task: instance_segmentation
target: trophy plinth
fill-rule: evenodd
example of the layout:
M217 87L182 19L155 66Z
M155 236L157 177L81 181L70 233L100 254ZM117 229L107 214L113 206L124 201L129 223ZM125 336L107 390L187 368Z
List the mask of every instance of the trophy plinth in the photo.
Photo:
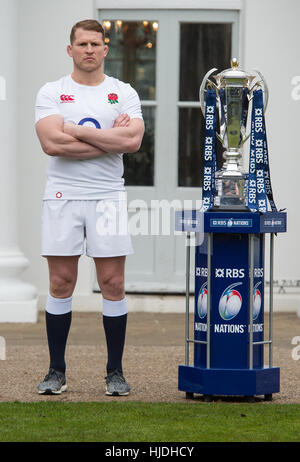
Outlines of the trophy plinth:
M208 87L216 92L216 102L219 118L219 133L216 131L216 136L225 148L223 155L225 161L221 169L214 174L215 186L213 204L212 208L215 210L219 209L240 211L249 210L247 204L247 193L248 173L242 169L243 145L248 138L246 131L249 101L254 88L263 85L267 97L268 92L265 82L261 74L257 71L252 74L247 73L239 68L239 64L236 59L232 59L230 68L212 76L217 69L210 70L204 78L200 88L200 102L203 113L205 117L205 94ZM258 76L260 80L251 88L252 81ZM211 75L215 82L208 79Z

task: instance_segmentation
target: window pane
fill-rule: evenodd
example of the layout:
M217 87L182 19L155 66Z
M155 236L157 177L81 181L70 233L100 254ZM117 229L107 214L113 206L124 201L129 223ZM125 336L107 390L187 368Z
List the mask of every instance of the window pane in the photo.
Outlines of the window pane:
M124 171L125 185L130 186L154 186L154 135L155 113L155 108L151 107L143 107L143 113L146 129L141 147L138 153L132 154L124 154Z
M180 76L180 94L179 96L181 101L199 101L199 88L203 78L207 71L215 67L221 71L230 67L231 53L231 24L185 23L181 23ZM202 187L203 160L204 119L200 108L179 108L179 146L178 185L189 187ZM217 156L218 168L222 167L222 153L224 149L218 141L217 144Z
M178 159L179 163L178 168L178 186L191 187L202 187L203 165L203 150L204 128L204 118L200 108L180 108L179 113L179 140L178 144L179 148L179 154ZM222 156L223 148L221 143L217 142L217 160L218 168L221 168L222 164Z
M130 83L137 92L141 100L155 100L156 84L155 80L156 74L156 38L158 27L158 21L138 21L104 20L103 24L106 34L106 42L109 47L109 52L105 60L105 73L126 82ZM155 107L145 106L142 108L145 125L145 132L141 148L137 154L124 154L124 172L125 184L129 186L154 186L154 143Z
M181 23L181 35L180 42L181 46L180 53L180 101L197 101L199 98L199 88L203 78L207 71L213 68L217 68L221 71L230 67L231 53L231 24L187 23Z
M142 100L155 100L155 94L156 53L156 38L158 27L157 21L113 21L107 20L103 22L106 33L106 42L109 47L109 52L105 60L105 73L126 82L130 83L136 90Z

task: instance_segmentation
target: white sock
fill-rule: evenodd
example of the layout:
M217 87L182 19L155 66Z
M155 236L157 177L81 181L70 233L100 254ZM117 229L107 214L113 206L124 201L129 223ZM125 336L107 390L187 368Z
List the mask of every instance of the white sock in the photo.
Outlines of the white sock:
M48 296L46 302L46 311L51 314L58 315L66 314L72 310L72 296L67 298L56 298L48 294Z
M115 317L120 316L127 314L128 310L127 309L126 297L125 296L122 300L116 301L108 300L103 298L103 305L102 314L105 316Z

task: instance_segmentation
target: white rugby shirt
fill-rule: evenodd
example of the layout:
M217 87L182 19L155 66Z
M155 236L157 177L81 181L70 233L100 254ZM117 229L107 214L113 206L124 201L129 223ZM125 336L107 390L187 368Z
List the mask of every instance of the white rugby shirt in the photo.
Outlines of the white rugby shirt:
M72 78L70 74L56 81L46 83L39 91L36 98L35 117L36 122L49 115L60 114L66 122L85 124L102 129L112 128L115 120L121 113L127 113L131 119L136 118L143 119L140 100L136 91L127 83L106 75L104 81L96 86L90 86L78 84ZM46 186L44 194L44 200L55 199L78 200L117 199L121 190L125 191L123 175L124 171L123 162L123 153L112 153L93 159L81 160L54 156L49 158Z

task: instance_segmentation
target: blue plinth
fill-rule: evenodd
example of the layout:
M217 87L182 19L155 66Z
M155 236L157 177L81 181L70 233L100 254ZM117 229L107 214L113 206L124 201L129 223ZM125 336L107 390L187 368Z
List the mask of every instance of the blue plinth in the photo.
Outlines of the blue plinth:
M247 370L243 369L207 369L190 366L180 365L178 371L178 389L187 392L205 395L223 395L250 396L272 394L280 391L280 369L277 367L271 368Z
M249 234L215 233L212 238L210 283L211 287L210 336L210 367L226 369L247 369L249 365L249 304L250 300L249 253ZM194 325L194 339L205 342L207 338L207 316L208 294L207 279L208 281L207 267L208 251L207 234L205 234L201 245L195 247L195 302ZM253 296L254 303L253 324L253 341L263 341L264 327L264 234L256 234L253 239L254 259ZM206 354L207 348L205 344L194 343L194 365L200 367L207 367L206 360ZM253 368L263 368L263 345L256 345L253 352Z
M259 212L203 212L199 210L179 210L175 212L175 230L188 232L239 233L277 233L286 232L287 224L287 216L286 212L268 212L263 214Z
M182 391L207 395L243 395L247 396L268 395L279 392L280 384L280 372L278 367L264 368L264 335L265 236L268 232L274 234L286 231L286 212L270 212L266 213L209 211L204 213L195 211L177 211L175 217L175 229L183 231L196 233L195 262L194 346L194 357L193 366L181 365L178 371L178 388ZM208 299L210 300L209 325L207 321L208 313Z

